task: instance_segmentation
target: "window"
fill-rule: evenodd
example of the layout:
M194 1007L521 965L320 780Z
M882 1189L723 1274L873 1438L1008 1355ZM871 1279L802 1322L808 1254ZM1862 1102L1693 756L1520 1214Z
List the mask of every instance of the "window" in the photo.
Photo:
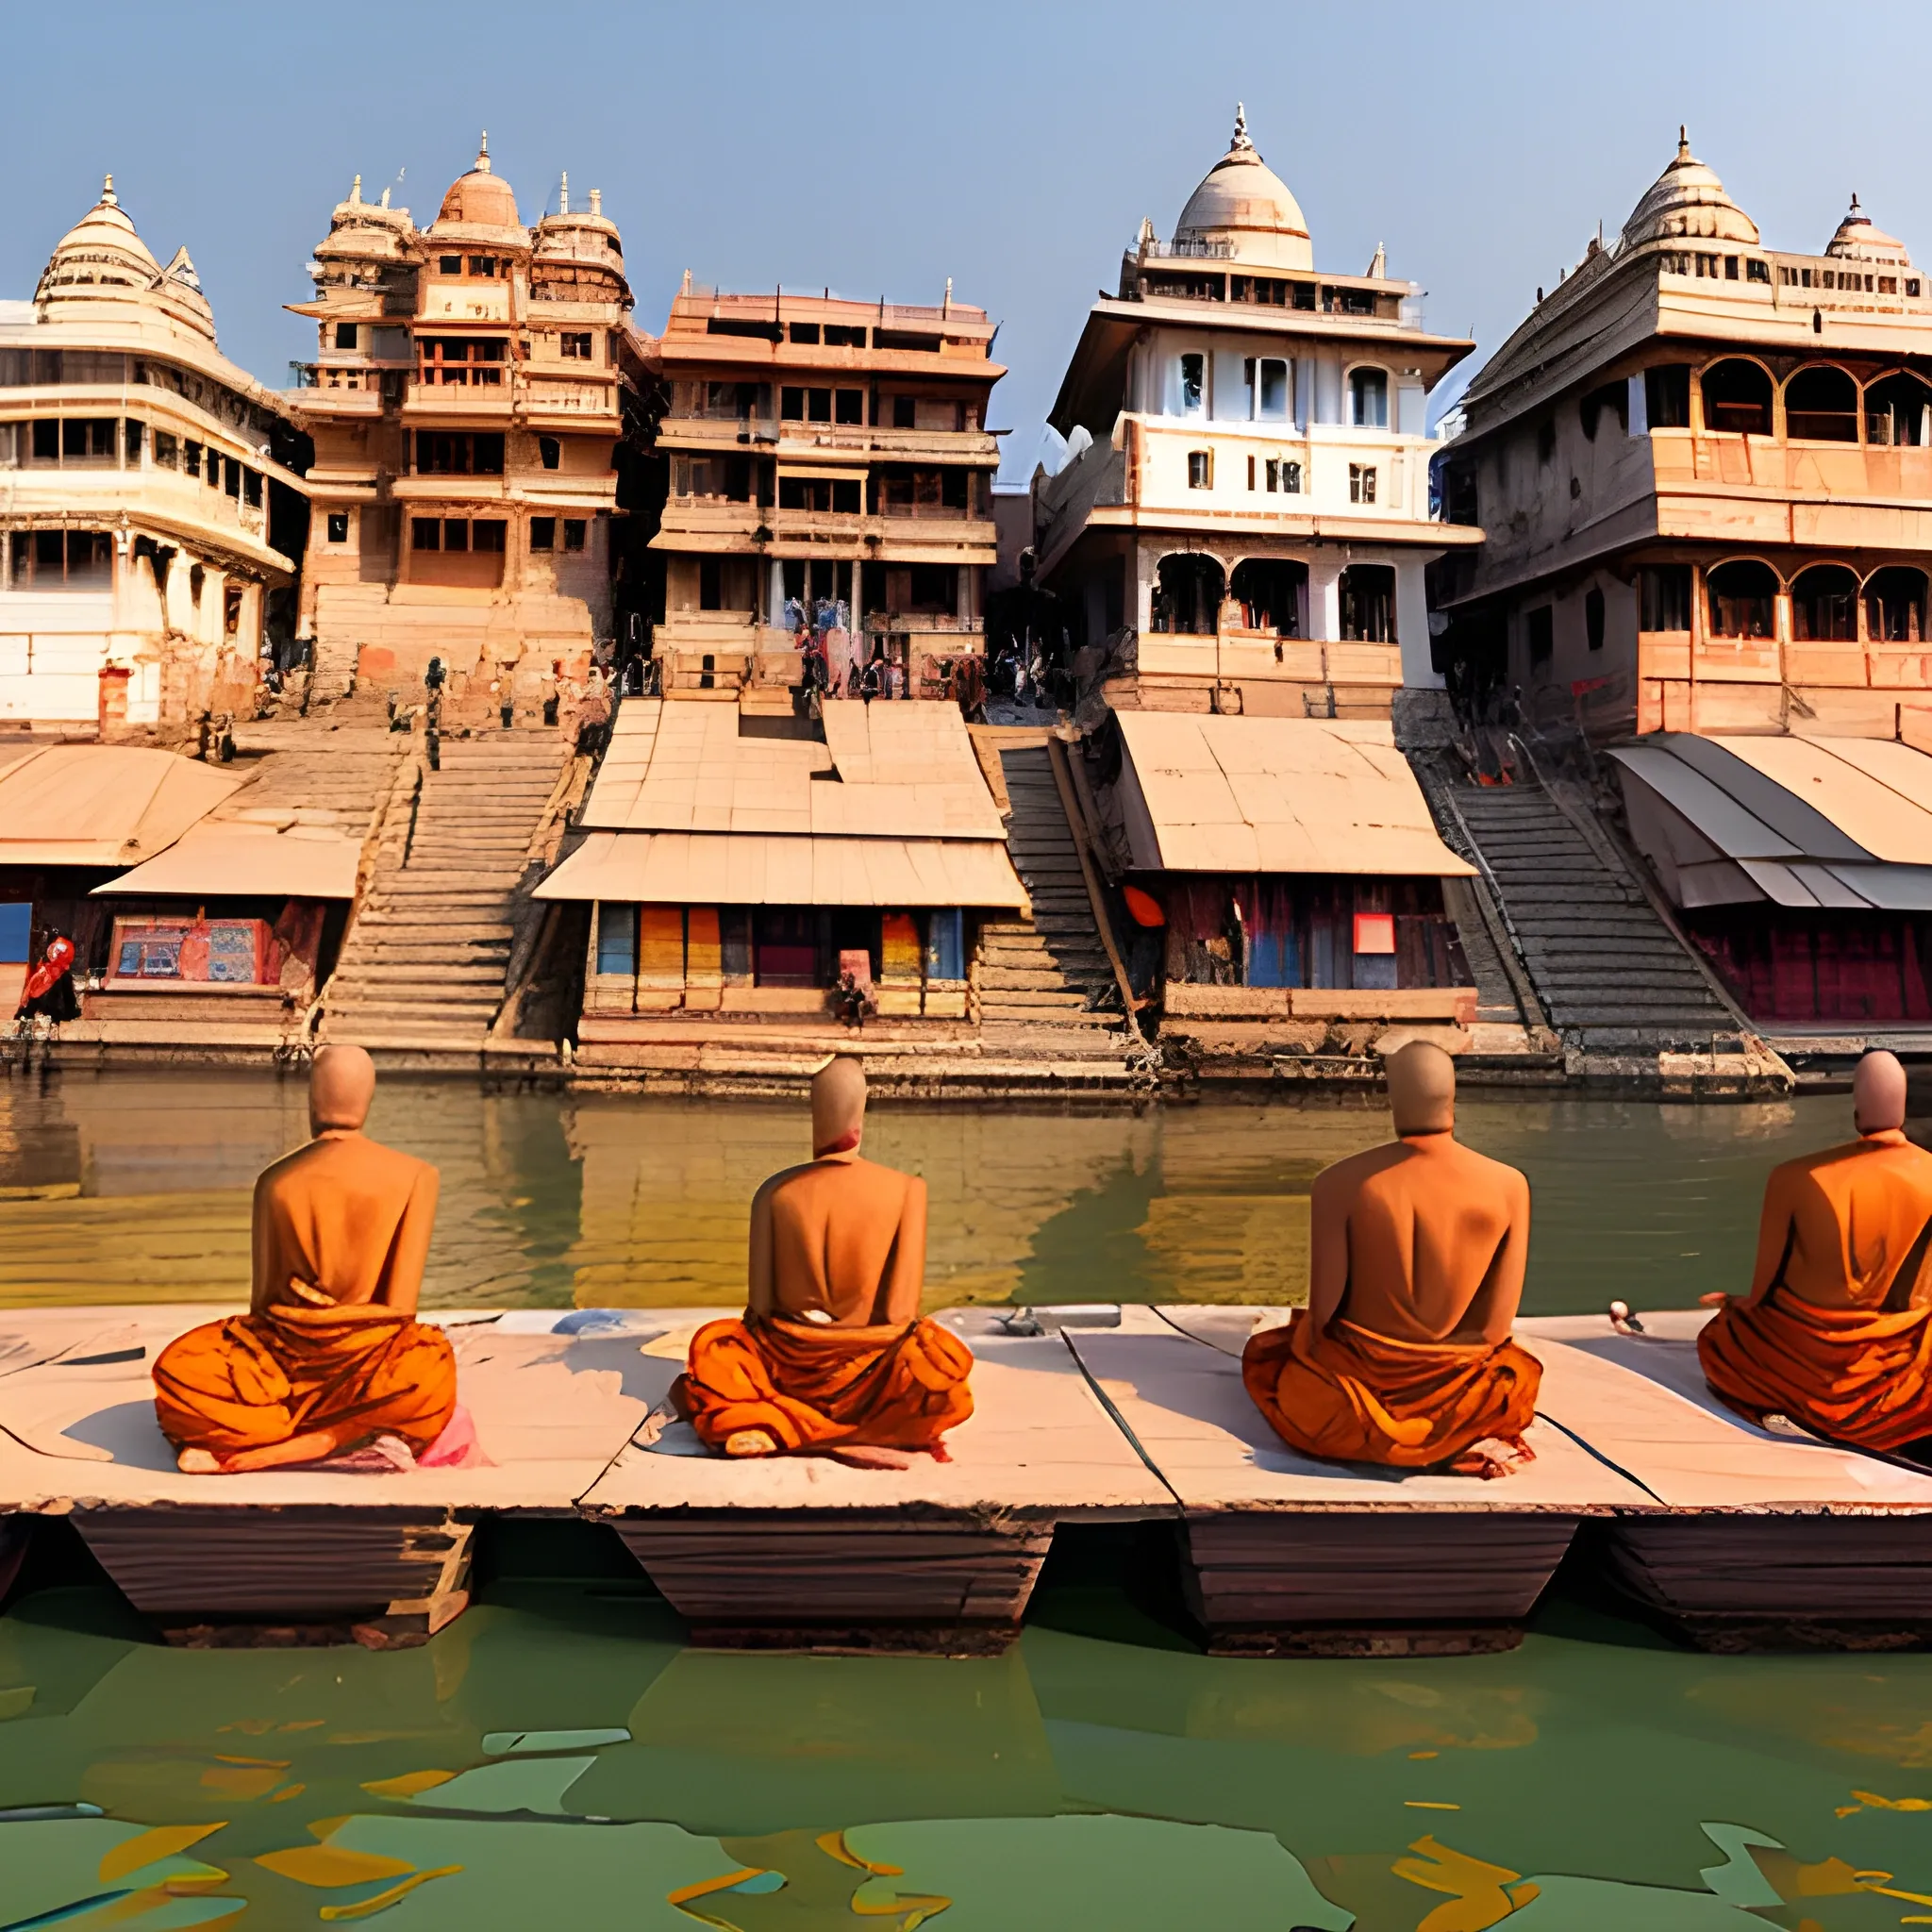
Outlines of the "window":
M478 553L503 553L506 548L507 522L500 519L477 519L472 525L472 547Z
M469 262L471 275L485 278L493 278L497 276L499 264L496 258L486 256L472 256Z
M1720 361L1705 371L1701 379L1705 430L1769 436L1772 432L1772 378L1761 365L1740 357Z
M177 467L179 459L176 436L173 433L157 430L153 440L153 460L156 467L172 470Z
M182 446L182 468L184 473L191 475L199 475L202 464L202 445L194 440L185 440Z
M1739 258L1735 256L1725 256L1724 260L1724 277L1729 280L1739 280Z
M1250 454L1246 459L1246 470L1247 489L1252 491L1257 489L1257 458Z
M242 467L236 458L225 458L223 461L223 487L226 494L239 501L241 496L242 472Z
M242 592L238 587L225 587L224 592L224 629L226 636L234 636L239 633L242 614Z
M1857 641L1859 584L1855 573L1841 566L1823 565L1805 570L1794 581L1791 591L1792 638L1797 641L1849 642Z
M1827 366L1802 368L1791 375L1786 387L1787 435L1794 440L1857 442L1859 398L1857 385L1844 370Z
M61 444L60 453L63 460L111 460L115 454L117 425L113 418L102 419L68 419L60 425Z
M559 338L561 358L565 359L577 359L589 361L592 358L591 332L563 332Z
M1302 488L1302 468L1298 460L1271 458L1265 463L1266 490L1271 492L1299 493Z
M141 460L143 445L145 425L139 419L125 419L124 425L125 453L126 463L137 466Z
M347 512L329 512L326 518L326 541L332 545L347 544L349 539L350 517Z
M1289 413L1289 365L1285 359L1269 358L1249 358L1243 361L1243 379L1249 394L1251 415L1259 418L1285 418Z
M106 531L18 530L13 534L11 583L14 589L32 588L42 591L111 589L112 581L112 539Z
M1339 586L1342 641L1395 643L1395 572L1391 565L1351 565L1342 572Z
M1771 280L1769 264L1759 259L1747 258L1745 264L1745 277L1747 281L1769 284Z
M790 340L795 345L818 345L820 341L820 325L795 322L790 325Z
M587 521L582 519L565 519L563 524L564 539L564 547L567 552L582 552L586 547Z
M418 517L412 520L412 548L419 552L435 552L441 549L441 521L433 518Z
M910 429L916 426L916 399L909 395L895 395L892 399L892 427L897 428Z
M1872 383L1863 393L1868 441L1875 446L1924 446L1932 443L1932 389L1915 375L1899 373Z
M32 460L58 463L60 456L60 425L57 420L35 420L32 425Z
M1198 353L1189 353L1179 357L1179 397L1181 414L1198 414L1203 410L1205 385L1205 356Z
M552 436L540 436L538 440L540 458L542 468L549 471L558 470L560 458L560 443L558 438Z
M1653 565L1644 567L1641 574L1641 628L1647 632L1688 632L1690 626L1691 572L1688 565Z
M204 479L208 488L221 488L223 458L220 452L211 446L206 450L205 475Z
M1355 504L1373 505L1376 500L1376 469L1372 465L1350 464L1349 469L1350 502Z
M1388 379L1386 372L1375 369L1357 369L1350 372L1349 384L1352 424L1357 427L1388 428Z
M825 346L865 347L866 332L862 325L843 325L827 324L823 327L823 339Z
M1776 576L1767 565L1755 561L1736 561L1718 566L1706 575L1709 633L1714 638L1736 640L1767 640L1774 636L1774 610L1778 586Z
M507 343L502 340L473 340L461 338L419 338L422 381L447 386L480 386L500 385L503 378L502 365L507 358Z
M1445 466L1443 476L1443 515L1448 523L1474 527L1480 524L1478 485L1475 466L1472 463L1453 463Z
M1874 641L1918 644L1932 635L1926 628L1926 577L1923 572L1909 567L1892 566L1875 571L1865 585L1868 639Z
M466 553L469 549L469 525L466 519L443 519L442 531L442 549L447 553Z
M1554 614L1552 607L1542 606L1524 613L1524 633L1528 664L1532 673L1548 669L1552 659L1554 636Z
M505 437L501 432L474 434L419 431L415 437L416 473L420 475L502 475L505 470Z
M555 549L556 527L557 520L553 517L532 517L529 527L529 546L532 552L551 552Z
M358 345L358 325L355 323L340 323L335 325L335 347L339 350L356 350Z
M1690 370L1688 365L1673 364L1652 367L1644 372L1646 398L1646 419L1651 428L1687 428L1690 423Z
M601 974L634 975L636 969L637 942L637 907L630 905L605 904L598 906L596 971Z
M260 474L243 465L242 472L243 504L253 508L261 508L263 490L263 479Z
M862 506L859 480L785 476L778 481L778 508L809 512L858 515Z
M1585 595L1585 622L1587 647L1591 652L1600 651L1604 646L1606 631L1606 600L1601 587L1592 586Z
M460 275L462 272L462 258L458 256L449 256L445 255L439 258L439 272L444 275Z
M841 425L862 425L864 391L857 389L840 389L835 393L835 421Z
M1208 490L1212 489L1212 452L1208 450L1194 450L1188 453L1188 481L1190 489Z

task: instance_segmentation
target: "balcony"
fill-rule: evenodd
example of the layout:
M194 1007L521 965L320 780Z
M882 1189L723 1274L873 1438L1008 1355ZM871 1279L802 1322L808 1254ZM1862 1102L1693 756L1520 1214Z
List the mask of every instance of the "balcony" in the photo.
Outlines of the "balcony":
M406 384L402 411L406 420L485 420L510 415L513 408L513 390L509 381L474 386L425 382L415 378Z

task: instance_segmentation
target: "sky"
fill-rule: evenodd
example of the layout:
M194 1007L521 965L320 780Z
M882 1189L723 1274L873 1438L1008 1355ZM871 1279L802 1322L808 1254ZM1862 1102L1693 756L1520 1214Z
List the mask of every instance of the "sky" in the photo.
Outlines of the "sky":
M1473 335L1479 347L1437 394L1440 409L1603 225L1611 235L1674 153L1678 123L1774 247L1822 250L1855 190L1874 220L1932 262L1932 171L1924 167L1918 82L1932 55L1932 9L1921 5L1561 4L1144 4L1144 0L685 1L681 6L332 0L325 7L96 1L83 18L18 0L3 12L9 105L0 120L0 166L15 186L0 208L0 297L29 297L53 245L95 199L106 171L158 260L190 247L227 355L275 388L313 346L312 325L281 308L312 294L305 265L356 172L426 224L487 127L494 168L511 183L525 225L555 206L561 171L620 225L640 328L658 330L683 273L722 289L824 288L859 299L937 303L946 283L1000 322L992 425L1009 429L1002 481L1023 484L1041 452L1041 426L1090 303L1117 275L1143 214L1165 238L1194 185L1226 148L1238 98L1258 150L1301 202L1320 269L1360 274L1383 242L1391 274L1421 285L1432 330Z

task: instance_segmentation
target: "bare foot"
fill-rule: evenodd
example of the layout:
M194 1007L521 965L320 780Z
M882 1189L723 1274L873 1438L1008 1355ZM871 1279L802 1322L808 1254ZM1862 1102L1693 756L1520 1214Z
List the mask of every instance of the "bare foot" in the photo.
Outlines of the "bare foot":
M729 1434L724 1444L724 1453L728 1457L741 1457L768 1456L776 1453L777 1445L773 1437L762 1429L743 1429Z
M1701 1293L1698 1299L1700 1306L1713 1308L1722 1307L1732 1298L1727 1291L1717 1291Z
M835 1458L852 1467L885 1470L903 1470L910 1467L917 1453L881 1445L849 1443L830 1445L828 1453Z
M222 1465L215 1456L203 1448L189 1447L181 1450L177 1457L177 1466L181 1472L191 1474L217 1474L222 1472Z
M1534 1451L1519 1439L1487 1438L1472 1445L1450 1462L1449 1473L1487 1479L1500 1478L1535 1460Z

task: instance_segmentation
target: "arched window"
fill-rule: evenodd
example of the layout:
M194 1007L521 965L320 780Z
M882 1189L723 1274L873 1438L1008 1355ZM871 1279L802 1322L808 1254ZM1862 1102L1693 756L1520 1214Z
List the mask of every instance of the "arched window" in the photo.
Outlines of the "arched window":
M1224 581L1221 565L1213 558L1194 552L1163 557L1158 565L1153 599L1152 628L1157 633L1210 636L1216 634Z
M1926 578L1924 573L1911 567L1896 566L1877 570L1865 585L1868 641L1917 644L1926 639Z
M1306 564L1287 559L1250 558L1239 563L1232 574L1230 593L1242 607L1242 627L1270 633L1284 639L1300 639L1307 634L1303 616L1308 575Z
M1901 372L1872 384L1864 393L1868 442L1875 446L1932 446L1932 388L1916 375Z
M1792 634L1795 641L1841 642L1857 641L1857 605L1858 583L1854 572L1840 566L1822 564L1804 571L1792 586Z
M1718 566L1707 575L1709 635L1724 639L1769 639L1774 635L1774 603L1778 586L1776 576L1769 567L1757 561L1737 561Z
M1812 366L1796 371L1786 385L1787 435L1793 441L1857 441L1858 391L1855 380L1843 370L1829 366Z
M1388 375L1384 370L1370 368L1357 368L1349 374L1350 419L1352 425L1380 429L1389 427L1389 399Z
M1773 385L1770 376L1759 364L1741 358L1730 358L1712 365L1702 376L1705 428L1708 430L1769 435L1772 431Z
M1395 571L1387 565L1351 565L1342 571L1340 581L1341 635L1344 641L1397 642L1395 603Z

